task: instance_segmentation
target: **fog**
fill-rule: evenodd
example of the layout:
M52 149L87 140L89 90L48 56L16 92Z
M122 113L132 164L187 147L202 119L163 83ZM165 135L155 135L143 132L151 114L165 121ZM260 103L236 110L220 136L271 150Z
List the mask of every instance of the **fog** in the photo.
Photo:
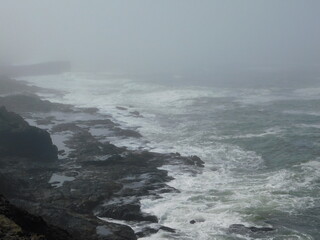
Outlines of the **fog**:
M157 0L89 0L1 0L0 15L0 58L1 63L21 63L60 60L70 60L75 70L87 70L142 74L149 74L200 75L206 76L219 72L237 72L241 69L266 72L271 69L277 71L281 69L312 73L313 78L320 65L320 1L316 0L218 0Z

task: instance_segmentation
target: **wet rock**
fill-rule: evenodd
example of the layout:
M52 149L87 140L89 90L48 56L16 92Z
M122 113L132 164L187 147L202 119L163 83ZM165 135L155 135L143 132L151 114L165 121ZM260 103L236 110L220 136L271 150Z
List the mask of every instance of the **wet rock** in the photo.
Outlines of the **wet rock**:
M199 157L194 155L195 156L191 156L189 159L190 164L193 164L199 167L204 167L204 163Z
M99 110L100 109L92 107L90 108L84 108L83 107L82 112L86 113L93 114L97 113Z
M0 105L1 105L5 106L8 110L20 113L27 112L41 112L60 111L67 112L72 111L71 106L62 104L52 103L46 100L41 100L37 95L31 94L28 95L22 94L18 95L11 95L4 97L0 97Z
M176 230L172 228L164 226L161 226L159 229L167 232L174 233L176 232Z
M111 130L115 131L116 134L120 136L127 137L140 138L143 136L140 133L134 130L128 129L114 128Z
M67 155L66 154L65 150L59 150L58 153L58 155L63 156Z
M26 84L24 82L11 79L5 76L0 76L0 94L10 94L26 92L34 92L40 89L40 88L33 86L29 86ZM3 72L0 73L3 74Z
M119 106L116 106L117 109L120 110L124 111L129 110L127 108Z
M0 193L1 193L7 196L14 196L18 193L20 189L26 188L28 185L28 183L22 179L17 178L12 176L12 174L8 173L0 173ZM4 167L1 168L4 169Z
M53 127L51 130L53 133L58 133L67 131L76 132L81 132L83 131L82 128L81 128L74 123L61 123L63 124L58 124L54 126Z
M120 125L113 122L109 119L94 119L96 120L80 121L76 121L76 123L80 124L84 124L91 127L93 126L96 127L98 125L99 126L111 128L115 126L119 126Z
M158 232L159 230L159 229L148 227L144 228L141 231L137 232L136 231L136 236L139 238L141 238L149 236Z
M141 112L136 111L132 111L131 113L130 111L130 114L136 117L141 117L143 116L139 113Z
M59 228L52 225L47 224L41 217L35 216L25 211L14 206L7 201L4 197L0 195L0 238L4 240L9 240L18 239L25 240L29 239L58 240L71 240L73 239L69 233Z
M200 170L196 166L201 166L201 159L195 156L184 157L179 154L163 154L145 151L137 151L129 150L123 147L118 147L91 134L90 128L110 130L112 136L131 137L129 133L125 136L122 127L101 115L95 120L86 120L66 121L51 128L51 132L60 134L67 133L67 138L64 142L70 154L62 161L52 161L42 166L39 161L30 162L33 164L26 164L19 159L0 158L0 175L6 173L5 178L6 183L10 178L19 180L9 187L15 190L15 195L10 195L11 199L16 204L27 209L33 213L44 217L45 220L68 230L72 235L81 240L106 239L115 240L136 239L132 229L122 225L101 221L94 216L102 216L115 219L136 221L148 225L157 222L157 218L141 212L139 200L146 196L157 199L160 193L177 191L165 184L172 179L165 170L158 169L165 164L188 165L187 168ZM67 181L57 187L52 186L49 182L54 173L66 176L73 177L73 181ZM88 115L81 112L67 113L68 118L79 119ZM161 229L159 225L155 231L174 231L165 227ZM125 199L119 202L118 199ZM19 188L14 186L24 186ZM155 232L150 229L150 233Z
M122 205L116 204L109 204L111 205L103 206L100 210L98 216L101 217L111 218L119 220L134 221L144 221L156 223L158 222L158 220L156 216L147 215L142 213L141 209L139 204L125 204L127 205L121 204Z
M253 227L255 226L248 227L244 226L246 225L240 224L233 224L229 226L229 232L240 234L257 233L263 233L270 232L275 230L274 228L266 227Z
M53 124L56 119L54 116L50 116L46 117L42 119L37 119L36 122L38 125L46 125Z
M139 238L146 237L156 233L160 231L161 230L166 232L175 233L176 231L177 230L164 226L160 226L156 227L146 227L141 230L142 231L136 232L136 236Z
M4 107L0 107L0 156L22 156L45 161L50 160L56 160L58 152L57 147L53 144L49 133L44 130L31 126L18 115L12 112L8 112Z

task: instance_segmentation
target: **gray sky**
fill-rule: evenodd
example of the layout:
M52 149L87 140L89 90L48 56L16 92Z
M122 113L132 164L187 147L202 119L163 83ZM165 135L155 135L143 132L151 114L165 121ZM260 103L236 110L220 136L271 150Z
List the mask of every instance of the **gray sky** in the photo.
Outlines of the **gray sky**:
M176 73L210 71L218 66L239 65L247 65L259 67L297 65L320 65L320 0L314 0L124 0L0 0L0 55L1 61L26 62L48 60L70 60L77 67L110 71L149 73L156 72L172 72Z

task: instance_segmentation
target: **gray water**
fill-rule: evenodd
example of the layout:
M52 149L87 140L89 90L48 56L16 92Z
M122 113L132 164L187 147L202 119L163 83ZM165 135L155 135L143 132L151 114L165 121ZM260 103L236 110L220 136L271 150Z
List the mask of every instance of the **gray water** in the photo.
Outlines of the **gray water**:
M124 126L137 127L144 137L141 141L130 139L115 139L113 143L134 148L142 148L162 152L179 152L185 155L197 155L205 161L205 169L192 169L180 166L163 166L176 179L168 184L180 190L180 193L164 193L161 199L144 199L141 203L144 210L158 216L160 223L178 230L176 234L160 232L145 239L320 239L320 157L320 88L301 88L297 89L271 88L252 89L248 88L224 88L162 85L145 81L134 81L128 78L114 76L106 74L70 73L58 76L27 79L31 84L66 91L65 96L43 95L50 100L86 107L98 107L102 113L112 114L115 120ZM229 231L230 224L243 224L247 226L272 227L275 231L264 233L254 233L237 234ZM129 111L139 111L143 117L139 118L132 115ZM125 107L129 110L119 110L116 106ZM197 224L190 224L189 220L196 220Z

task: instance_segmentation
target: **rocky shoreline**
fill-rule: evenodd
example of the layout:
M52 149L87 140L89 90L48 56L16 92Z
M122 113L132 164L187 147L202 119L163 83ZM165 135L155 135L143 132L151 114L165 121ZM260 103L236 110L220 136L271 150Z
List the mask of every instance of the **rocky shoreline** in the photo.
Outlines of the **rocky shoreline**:
M42 100L34 94L40 89L27 86L17 81L4 78L0 85L11 86L6 88L13 94L0 97L1 110L0 115L0 124L6 127L6 132L0 127L0 137L15 135L18 130L22 143L11 149L16 140L6 144L0 142L0 166L0 193L4 194L13 204L43 218L45 221L69 232L74 239L108 239L112 240L135 239L160 231L175 232L175 230L159 224L156 216L149 215L141 211L140 198L160 198L161 193L178 191L165 184L172 179L165 170L158 169L164 165L192 165L196 173L205 164L196 156L182 156L177 153L162 154L143 150L130 150L124 147L118 147L108 141L108 137L138 139L142 137L135 129L125 129L113 121L111 116L99 114L96 109L81 109L68 105L58 104ZM116 223L112 220L120 220L140 224L141 228L135 232L129 226ZM32 152L21 151L24 145L39 146L40 142L42 147L27 148ZM41 154L41 151L50 152L48 156ZM9 123L16 120L16 125L4 124ZM52 144L51 139L57 146L57 150ZM30 124L23 119L18 115L23 116ZM34 138L38 133L41 137Z

